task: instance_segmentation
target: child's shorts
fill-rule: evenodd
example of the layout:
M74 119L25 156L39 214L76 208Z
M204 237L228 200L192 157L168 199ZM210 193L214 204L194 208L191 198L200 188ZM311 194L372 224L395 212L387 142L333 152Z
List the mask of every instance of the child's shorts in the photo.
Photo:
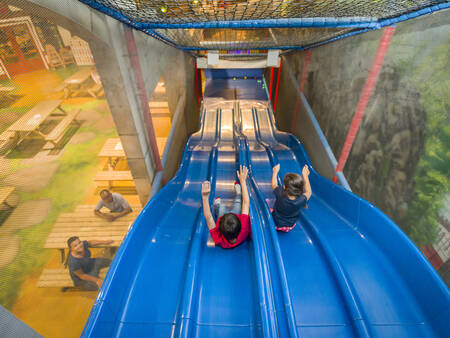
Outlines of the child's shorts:
M288 232L292 230L296 225L296 223L294 223L294 225L290 227L276 227L276 230L279 231L284 232Z

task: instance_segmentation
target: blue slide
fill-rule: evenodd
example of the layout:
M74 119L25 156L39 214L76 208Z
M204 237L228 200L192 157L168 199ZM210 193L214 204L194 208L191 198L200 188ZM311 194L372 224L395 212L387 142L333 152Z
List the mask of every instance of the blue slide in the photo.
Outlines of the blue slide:
M199 131L190 137L177 174L146 206L129 231L115 257L96 300L82 335L86 337L406 337L450 337L450 291L422 254L391 220L371 204L319 175L313 168L300 142L292 135L278 131L263 84L262 70L206 71L207 81ZM210 238L201 207L201 182L211 180L210 203L216 195L231 205L236 171L240 164L250 168L248 181L252 238L235 248L227 250L215 246ZM280 177L289 172L299 172L306 163L310 168L310 179L313 193L307 208L302 211L295 228L290 233L277 233L269 210L274 198L271 189L272 166L280 163Z

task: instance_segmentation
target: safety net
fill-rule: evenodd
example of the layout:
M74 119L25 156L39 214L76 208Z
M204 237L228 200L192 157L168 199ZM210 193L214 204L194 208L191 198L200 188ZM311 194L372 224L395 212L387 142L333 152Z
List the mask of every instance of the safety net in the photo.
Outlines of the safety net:
M88 5L170 44L186 50L227 50L280 48L281 49L306 49L344 37L375 29L439 10L450 7L450 1L436 0L282 0L184 0L180 1L150 0L78 0Z

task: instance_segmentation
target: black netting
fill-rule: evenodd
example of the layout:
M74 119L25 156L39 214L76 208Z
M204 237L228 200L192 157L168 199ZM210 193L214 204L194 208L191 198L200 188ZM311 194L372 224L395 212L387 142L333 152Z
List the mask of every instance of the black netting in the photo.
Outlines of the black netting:
M98 0L83 2L99 3L117 11L133 21L143 23L163 23L170 24L224 21L259 20L286 18L362 18L380 19L397 16L433 5L446 2L437 0L401 0L397 1L387 0L252 0L248 1L238 0L193 0L185 1L143 0Z
M183 47L189 48L210 49L225 49L232 50L273 48L279 46L308 46L315 43L327 40L354 30L349 28L318 28L314 29L302 28L265 28L263 29L157 29L156 32L178 43Z
M173 45L188 50L207 50L211 49L226 50L280 48L284 49L295 48L304 48L331 41L348 33L354 34L370 29L374 29L416 16L432 12L432 6L443 8L450 2L442 0L291 0L191 0L187 1L143 0L78 0L129 24L155 37Z

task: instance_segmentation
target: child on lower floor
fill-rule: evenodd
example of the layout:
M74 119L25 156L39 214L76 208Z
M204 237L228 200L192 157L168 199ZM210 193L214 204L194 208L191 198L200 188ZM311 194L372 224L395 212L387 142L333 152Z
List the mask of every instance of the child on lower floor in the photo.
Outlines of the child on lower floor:
M251 231L250 227L249 208L249 197L246 182L248 170L245 166L241 166L240 170L237 174L240 184L236 182L234 186L235 192L235 197L232 210L228 212L226 207L222 202L220 198L215 199L213 206L214 218L211 212L209 202L209 196L211 188L209 180L202 183L202 201L205 218L212 238L216 244L224 248L234 248L243 242L249 235ZM214 219L218 220L215 223Z
M280 165L279 164L273 167L272 184L272 188L276 198L272 213L276 228L279 231L288 232L294 228L300 213L301 208L307 206L307 202L311 196L312 192L309 180L309 170L306 164L302 170L302 175L294 173L287 173L283 179L283 188L279 187L277 181L278 173L280 169Z

